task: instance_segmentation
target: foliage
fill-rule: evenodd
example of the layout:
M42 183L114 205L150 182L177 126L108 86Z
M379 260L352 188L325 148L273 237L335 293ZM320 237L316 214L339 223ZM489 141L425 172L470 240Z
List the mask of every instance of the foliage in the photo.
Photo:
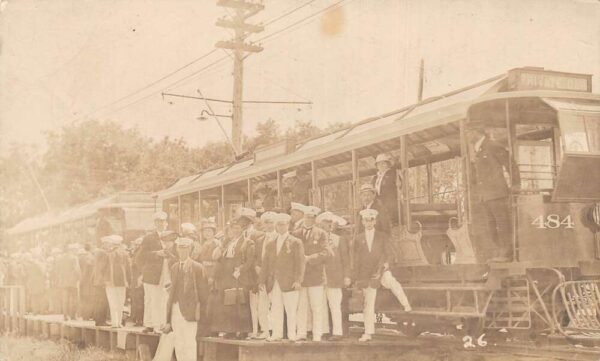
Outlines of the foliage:
M232 162L235 158L227 141L212 141L201 147L191 147L182 139L165 138L158 140L153 140L141 134L137 128L124 129L120 124L110 121L90 120L66 126L46 134L47 150L41 155L21 144L14 144L8 153L0 156L0 169L4 175L3 186L0 190L0 229L8 228L22 219L45 211L42 190L52 210L62 209L78 203L123 191L142 191L153 192L166 188L179 178ZM250 153L256 148L292 137L298 141L340 128L343 124L337 123L322 131L310 121L296 121L293 128L282 131L275 120L268 119L256 125L256 136L245 138L245 148ZM39 180L40 188L36 185L34 179Z

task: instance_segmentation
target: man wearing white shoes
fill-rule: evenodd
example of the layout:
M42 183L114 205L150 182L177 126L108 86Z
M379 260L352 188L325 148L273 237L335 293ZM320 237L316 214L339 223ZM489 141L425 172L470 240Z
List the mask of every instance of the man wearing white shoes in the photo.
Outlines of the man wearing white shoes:
M380 285L390 290L408 313L412 309L400 284L393 276L389 270L389 266L387 262L390 251L388 234L375 229L377 219L378 211L374 209L363 209L360 213L364 230L357 235L354 241L354 277L357 287L362 288L364 297L363 313L364 321L364 333L359 340L360 342L370 341L374 333L375 319L375 305L377 290Z
M335 225L345 225L347 221L331 212L327 211L320 214L316 219L317 223L326 233L327 249L330 254L330 258L326 261L325 268L326 283L325 290L325 302L323 316L325 331L329 332L328 309L331 313L332 327L332 335L328 341L340 341L343 335L342 318L341 306L343 293L342 289L349 286L351 282L351 275L350 254L347 239L333 233Z
M287 332L288 340L296 341L296 317L299 293L304 273L304 252L302 242L289 234L288 229L291 217L283 212L274 216L275 227L277 234L277 238L267 243L259 280L259 288L269 293L271 304L271 315L272 335L266 340L271 341L277 341L283 338L284 311L287 318Z
M326 235L323 230L315 226L315 222L317 215L321 212L320 208L313 206L304 206L304 219L303 226L298 230L291 234L302 241L305 254L305 271L299 296L297 320L298 324L297 334L299 340L306 340L310 322L312 321L312 336L313 341L317 342L321 341L323 321L323 314L324 286L325 282L324 271L325 263L329 257L329 253L326 248Z

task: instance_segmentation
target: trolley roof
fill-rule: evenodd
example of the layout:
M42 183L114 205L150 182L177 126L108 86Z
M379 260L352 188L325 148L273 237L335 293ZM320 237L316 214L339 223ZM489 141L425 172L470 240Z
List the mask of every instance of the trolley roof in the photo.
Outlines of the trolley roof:
M458 90L438 96L428 98L418 103L378 116L366 119L343 129L307 140L294 146L292 150L282 155L264 160L245 159L217 168L182 178L169 187L157 193L160 200L201 190L206 190L260 176L332 156L368 145L388 141L405 134L410 134L435 127L444 126L465 118L471 105L506 98L534 97L539 98L574 98L600 100L600 96L588 92L565 90L520 90L506 91L513 81L511 71L532 69L537 72L539 68L519 68ZM557 74L566 74L555 72L547 72Z

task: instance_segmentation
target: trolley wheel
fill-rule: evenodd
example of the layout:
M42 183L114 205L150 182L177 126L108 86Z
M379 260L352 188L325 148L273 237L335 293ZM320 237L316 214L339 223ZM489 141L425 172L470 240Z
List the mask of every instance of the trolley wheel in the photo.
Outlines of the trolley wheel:
M141 361L151 361L153 357L147 344L139 344L137 350L137 359Z

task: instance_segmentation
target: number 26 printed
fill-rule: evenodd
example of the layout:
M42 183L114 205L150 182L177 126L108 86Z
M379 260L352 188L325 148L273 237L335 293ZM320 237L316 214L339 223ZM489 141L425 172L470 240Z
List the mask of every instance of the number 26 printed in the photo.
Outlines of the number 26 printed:
M551 229L564 228L571 229L576 228L570 214L561 219L561 216L557 214L550 214L546 216L541 215L536 218L530 223L540 229L547 229L545 228Z

